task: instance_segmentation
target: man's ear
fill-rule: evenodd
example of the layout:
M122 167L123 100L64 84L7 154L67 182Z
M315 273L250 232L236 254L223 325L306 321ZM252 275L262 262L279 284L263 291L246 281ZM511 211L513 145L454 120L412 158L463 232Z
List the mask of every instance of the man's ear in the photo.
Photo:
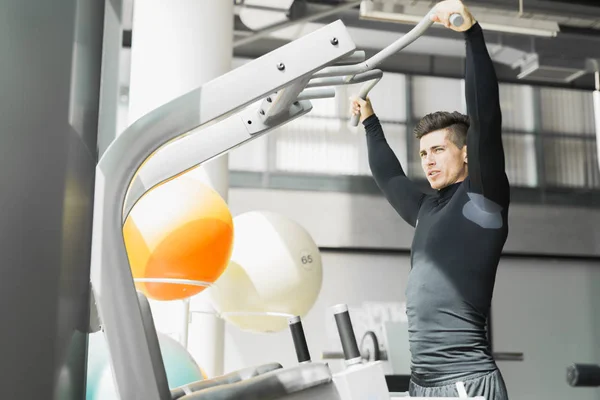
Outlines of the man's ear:
M468 164L468 160L467 149L466 144L463 148L463 155L464 163L467 164Z

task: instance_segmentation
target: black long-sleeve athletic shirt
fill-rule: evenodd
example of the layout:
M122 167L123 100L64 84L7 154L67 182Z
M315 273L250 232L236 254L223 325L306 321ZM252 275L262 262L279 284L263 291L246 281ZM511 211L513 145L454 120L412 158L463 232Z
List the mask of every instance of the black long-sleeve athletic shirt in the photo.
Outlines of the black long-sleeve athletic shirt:
M412 372L426 376L430 374L464 373L492 370L496 367L487 338L486 327L500 255L508 234L507 218L509 203L509 185L505 170L504 153L501 136L501 115L497 77L486 47L481 27L476 23L464 35L466 46L466 68L465 72L467 111L470 118L470 126L467 137L468 177L464 180L427 195L422 192L408 179L386 140L377 116L373 115L363 122L366 132L369 162L374 179L389 202L404 220L416 228L411 249L411 269L405 291L406 295Z

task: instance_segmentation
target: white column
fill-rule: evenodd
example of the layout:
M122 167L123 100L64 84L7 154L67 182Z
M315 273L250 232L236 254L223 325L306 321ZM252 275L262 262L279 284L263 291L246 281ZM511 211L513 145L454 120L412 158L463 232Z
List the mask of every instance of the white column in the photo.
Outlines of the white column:
M143 0L134 2L132 35L130 91L128 118L130 124L157 107L231 70L233 42L233 2L224 0ZM208 314L204 314L190 334L188 340L190 351L207 374L212 377L223 373L224 344L224 322ZM220 193L224 200L228 201L228 156L224 155L204 166L188 173L199 177ZM191 300L191 311L198 307L205 309L209 306L204 302ZM160 315L154 315L160 329ZM188 335L182 331L183 339ZM171 331L179 328L169 327Z

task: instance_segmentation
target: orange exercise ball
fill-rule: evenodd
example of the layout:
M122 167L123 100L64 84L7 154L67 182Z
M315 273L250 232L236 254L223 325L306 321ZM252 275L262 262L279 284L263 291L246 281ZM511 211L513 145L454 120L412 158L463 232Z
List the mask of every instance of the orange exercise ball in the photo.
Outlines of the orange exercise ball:
M124 238L132 273L134 279L176 279L189 280L211 284L219 278L227 266L231 256L233 245L233 219L226 203L216 191L207 185L185 176L180 176L154 188L143 196L134 207L126 220L123 229ZM149 298L157 300L179 300L191 297L207 287L178 283L150 282L136 281L136 288L141 291Z

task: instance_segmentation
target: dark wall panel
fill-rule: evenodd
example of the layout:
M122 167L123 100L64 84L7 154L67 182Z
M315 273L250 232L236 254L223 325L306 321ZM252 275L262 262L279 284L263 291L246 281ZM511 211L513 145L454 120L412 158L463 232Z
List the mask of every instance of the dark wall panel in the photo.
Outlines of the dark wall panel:
M2 352L0 359L0 398L82 399L85 395L86 329L88 322L89 273L94 181L104 6L102 0L59 0L48 2L9 0L2 2L0 17L0 212L0 340Z

